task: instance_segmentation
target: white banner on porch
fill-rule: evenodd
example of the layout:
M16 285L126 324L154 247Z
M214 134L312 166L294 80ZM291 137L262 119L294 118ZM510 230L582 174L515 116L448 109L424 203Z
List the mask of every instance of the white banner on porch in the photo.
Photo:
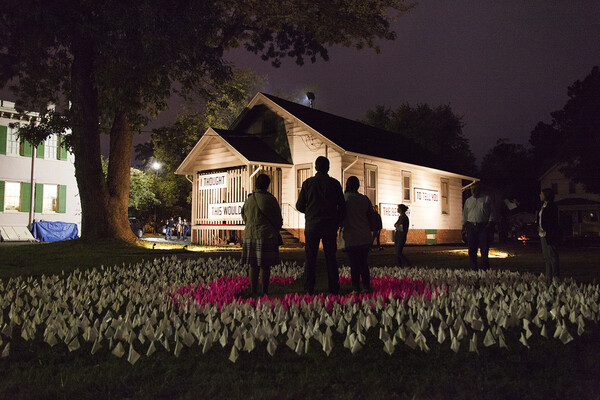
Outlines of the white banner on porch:
M212 189L227 188L227 173L226 172L222 173L219 173L207 175L200 175L198 178L199 185L199 189Z
M227 203L209 204L209 220L232 220L241 219L241 210L244 203L242 202L238 202L234 203Z
M439 203L440 199L439 198L439 194L437 190L433 190L425 189L415 188L415 201L420 202L426 203L433 204Z

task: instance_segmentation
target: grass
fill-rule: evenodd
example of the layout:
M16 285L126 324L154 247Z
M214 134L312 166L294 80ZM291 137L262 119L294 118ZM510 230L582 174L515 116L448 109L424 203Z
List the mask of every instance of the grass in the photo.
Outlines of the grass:
M365 348L354 356L338 342L329 358L319 349L314 348L306 355L298 356L282 344L272 359L262 344L253 353L242 353L235 365L228 361L228 353L216 346L203 356L197 347L185 349L178 358L161 348L151 357L143 357L133 366L105 351L93 357L89 355L90 345L84 343L81 350L70 354L64 344L51 348L45 344L16 341L9 358L0 360L0 398L175 398L294 399L317 398L366 399L392 398L403 399L471 399L475 398L508 399L567 398L600 399L600 329L595 325L566 346L555 340L531 341L531 349L523 351L517 337L507 337L510 351L495 348L480 348L480 355L462 351L455 354L446 346L433 346L428 354L401 345L391 357L385 354L375 340L368 340ZM155 250L120 243L110 242L88 245L79 241L51 244L11 246L0 246L0 279L6 280L16 276L41 276L106 265L129 264L164 256L186 258L230 256L237 257L240 253L224 251L205 253L187 251L183 249ZM594 282L600 279L600 248L572 248L561 250L561 267L564 275L580 282ZM465 268L467 257L446 252L450 247L415 247L406 248L407 257L416 265L431 268ZM492 268L538 273L542 272L541 252L537 246L513 246L501 249L513 255L506 258L491 260ZM394 258L393 249L370 253L370 263L375 266L392 265ZM280 253L283 259L303 262L303 250L284 250ZM319 253L318 290L326 290L323 254ZM273 294L301 290L302 281L286 287L274 285ZM345 255L339 251L338 260L345 264ZM3 306L5 315L10 307Z

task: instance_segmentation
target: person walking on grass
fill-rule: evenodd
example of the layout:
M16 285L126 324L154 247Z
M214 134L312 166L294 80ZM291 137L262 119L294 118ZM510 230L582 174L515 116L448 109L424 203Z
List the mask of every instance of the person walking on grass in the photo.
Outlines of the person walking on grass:
M547 188L540 191L540 199L543 203L540 209L536 214L536 224L538 227L538 233L540 237L542 251L545 261L545 273L548 278L559 277L559 266L558 243L560 239L559 216L557 207L554 202L554 193L552 189Z
M336 260L337 240L337 232L342 222L344 216L345 202L340 182L328 175L330 163L326 157L320 156L315 161L316 175L303 181L296 205L297 210L305 214L305 255L306 259L305 266L305 289L308 294L314 294L316 275L316 260L320 242L322 241L328 276L328 291L332 294L339 294L339 272Z
M347 179L345 192L344 196L345 200L345 214L340 235L340 246L347 254L351 272L351 277L353 292L358 294L361 290L361 281L362 279L363 292L371 293L370 276L367 259L373 239L370 229L369 222L369 218L372 217L375 211L368 197L362 194L358 193L359 185L359 179L355 176L351 176Z
M245 225L243 236L242 255L242 264L248 266L251 292L253 296L257 295L259 275L262 286L262 295L268 295L270 275L270 267L280 263L279 246L280 231L283 222L280 207L276 198L267 191L271 179L265 174L259 174L255 181L255 191L249 195L242 208L241 215Z
M403 250L407 239L407 235L409 228L409 219L406 213L408 207L403 204L399 204L398 209L399 217L395 224L395 239L396 263L398 267L402 267L403 263L409 266L412 264L410 262L403 253Z

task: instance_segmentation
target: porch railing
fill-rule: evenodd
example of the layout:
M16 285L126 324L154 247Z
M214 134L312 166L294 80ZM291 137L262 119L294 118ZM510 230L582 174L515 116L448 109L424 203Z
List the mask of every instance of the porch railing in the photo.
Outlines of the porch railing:
M305 225L305 221L304 214L295 209L291 204L287 203L283 203L282 206L283 228L288 229L303 229Z

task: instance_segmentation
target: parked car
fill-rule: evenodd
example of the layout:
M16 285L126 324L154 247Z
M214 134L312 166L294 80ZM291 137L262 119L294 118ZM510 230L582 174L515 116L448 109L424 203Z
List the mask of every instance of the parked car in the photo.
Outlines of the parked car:
M132 231L138 238L142 237L144 233L145 223L142 221L134 217L130 217L129 220L129 224Z

